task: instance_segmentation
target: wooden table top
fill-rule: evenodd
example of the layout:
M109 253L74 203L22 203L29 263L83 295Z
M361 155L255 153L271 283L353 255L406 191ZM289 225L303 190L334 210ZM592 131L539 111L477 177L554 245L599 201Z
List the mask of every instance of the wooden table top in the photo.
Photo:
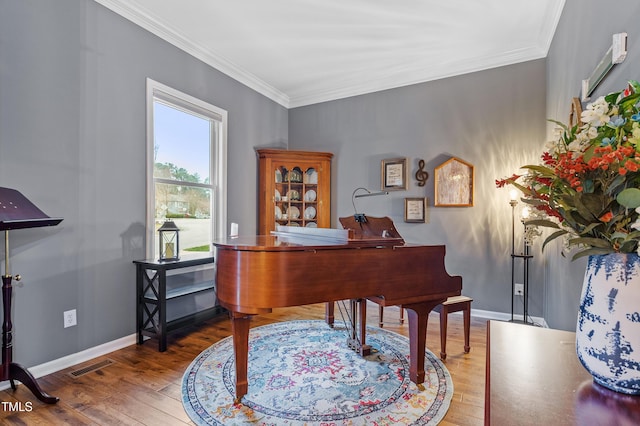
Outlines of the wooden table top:
M487 329L486 385L485 394L485 425L640 425L640 396L628 396L611 391L594 383L590 375L579 362L575 349L575 333L507 322L489 321Z

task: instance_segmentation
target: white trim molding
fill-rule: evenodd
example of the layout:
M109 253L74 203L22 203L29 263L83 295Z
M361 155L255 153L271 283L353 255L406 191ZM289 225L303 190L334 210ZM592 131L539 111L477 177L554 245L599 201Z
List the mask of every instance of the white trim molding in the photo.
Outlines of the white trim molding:
M85 362L90 360L127 347L136 343L137 339L137 334L135 333L116 340L90 348L80 352L68 355L58 359L54 360L29 368L29 371L36 379L65 369ZM10 387L10 382L7 381L0 384L0 391Z
M184 37L166 25L152 18L148 12L127 2L119 0L94 0L98 3L130 21L209 65L228 76L285 107L289 109L289 96L247 71L241 68L225 58L200 45Z

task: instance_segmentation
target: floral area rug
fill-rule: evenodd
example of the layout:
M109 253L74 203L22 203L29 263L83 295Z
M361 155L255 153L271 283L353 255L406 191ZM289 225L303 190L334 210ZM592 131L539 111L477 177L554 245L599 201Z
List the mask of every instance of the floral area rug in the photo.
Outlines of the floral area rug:
M182 385L183 406L194 424L202 425L436 425L447 412L453 393L453 384L449 373L439 359L427 350L425 360L426 381L420 388L409 380L409 339L381 328L367 327L367 344L372 345L372 355L362 357L347 347L347 330L338 326L332 330L325 322L316 320L281 322L250 329L249 343L248 392L240 404L234 404L235 382L235 367L232 338L226 338L208 348L193 361L183 376Z

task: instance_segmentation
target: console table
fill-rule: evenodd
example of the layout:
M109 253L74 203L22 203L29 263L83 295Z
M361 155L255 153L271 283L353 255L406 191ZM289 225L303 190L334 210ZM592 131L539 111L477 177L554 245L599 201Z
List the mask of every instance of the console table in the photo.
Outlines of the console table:
M485 425L499 426L504 425L593 425L640 424L640 396L630 396L617 393L595 384L587 371L580 364L575 351L575 333L507 322L489 321L487 328L487 345L485 399Z
M227 311L217 304L217 296L215 306L192 313L167 322L167 301L202 292L216 292L214 280L195 281L187 278L186 274L177 273L171 276L172 285L168 286L167 273L169 271L202 265L213 264L214 260L213 253L187 255L177 261L141 260L132 261L136 266L136 295L138 344L142 344L145 336L157 338L160 353L167 350L167 334L179 328L212 318Z

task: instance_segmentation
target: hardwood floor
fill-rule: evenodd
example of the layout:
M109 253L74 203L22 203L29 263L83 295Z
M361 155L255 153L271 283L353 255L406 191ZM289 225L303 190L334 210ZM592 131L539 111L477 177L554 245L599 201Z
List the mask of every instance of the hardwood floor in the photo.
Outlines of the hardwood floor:
M51 395L59 397L60 401L54 405L41 403L21 384L16 391L10 389L0 392L0 423L14 425L147 425L151 426L192 424L181 405L181 382L184 371L198 354L217 341L231 334L229 319L224 318L208 321L198 326L188 328L170 335L167 352L157 352L157 341L150 340L141 345L133 345L82 364L38 379L40 386ZM440 425L483 425L486 342L486 319L472 317L470 339L471 353L465 354L463 350L464 345L462 315L450 313L448 323L447 356L445 364L453 379L454 395L448 412ZM268 315L255 316L252 322L253 326L294 319L324 319L324 304L278 309ZM427 346L436 356L440 351L438 314L432 313L429 320ZM385 308L385 328L408 336L408 326L399 324L399 311L397 307ZM112 359L115 363L76 378L69 376L70 372L106 359ZM378 323L377 307L373 305L368 308L368 323L374 325Z

